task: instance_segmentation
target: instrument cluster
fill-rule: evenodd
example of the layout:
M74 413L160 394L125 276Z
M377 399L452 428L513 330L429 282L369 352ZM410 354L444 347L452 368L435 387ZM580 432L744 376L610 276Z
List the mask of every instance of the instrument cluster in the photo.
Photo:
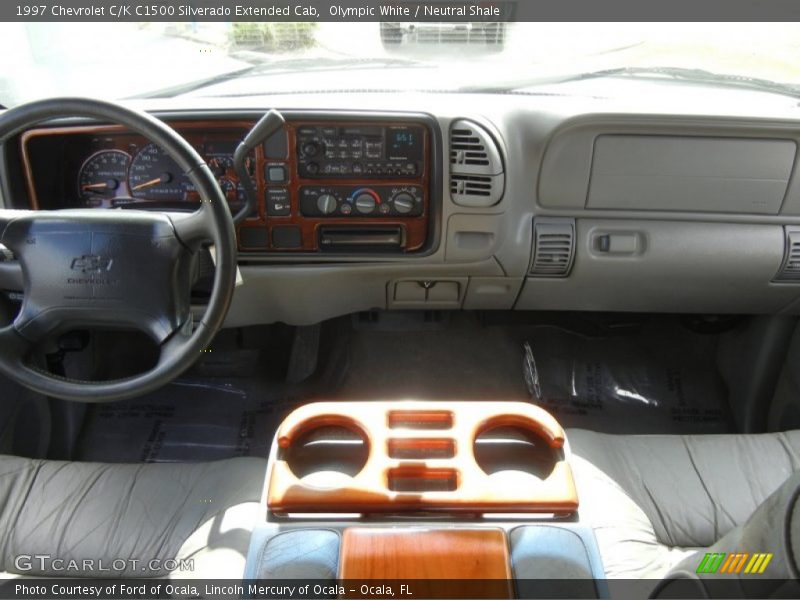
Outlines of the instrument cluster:
M77 127L54 130L39 130L23 141L23 153L36 177L29 176L29 191L34 207L44 209L70 207L95 208L126 208L179 209L200 200L189 178L172 158L158 145L120 128L87 128ZM244 206L247 198L233 165L233 154L248 128L232 129L201 128L194 125L179 131L194 147L210 167L234 213ZM255 179L255 155L247 161L248 172ZM61 156L62 160L52 164L52 156Z
M193 200L194 188L190 180L168 154L158 145L151 143L135 150L134 155L124 150L112 149L98 150L87 158L82 165L77 176L77 193L83 206L90 207L116 208L144 203L167 203L189 201ZM233 154L239 140L207 142L198 150L216 176L222 190L234 211L245 203L244 191L233 170Z

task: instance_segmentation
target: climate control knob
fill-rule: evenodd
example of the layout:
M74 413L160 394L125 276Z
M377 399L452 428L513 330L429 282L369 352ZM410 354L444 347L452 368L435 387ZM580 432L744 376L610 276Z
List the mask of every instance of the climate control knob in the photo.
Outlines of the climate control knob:
M317 199L316 205L319 212L326 215L331 214L336 210L337 206L337 199L333 195L329 194L321 194Z
M404 192L400 192L392 197L392 203L396 212L403 214L409 213L414 209L415 199L410 193Z
M367 191L363 191L355 196L354 203L356 211L362 214L367 214L371 213L376 209L377 201L374 194Z

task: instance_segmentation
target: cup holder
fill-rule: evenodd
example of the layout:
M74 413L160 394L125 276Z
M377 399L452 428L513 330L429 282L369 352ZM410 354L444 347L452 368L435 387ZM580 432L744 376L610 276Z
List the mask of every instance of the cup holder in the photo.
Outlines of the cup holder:
M339 487L358 474L366 464L369 453L369 445L364 435L358 430L339 425L326 425L312 428L302 434L287 448L283 450L283 457L292 473L305 484L314 487Z
M353 513L364 514L443 510L455 513L573 513L579 506L571 469L564 452L565 432L551 414L530 403L497 401L489 406L481 403L452 401L443 402L375 401L370 402L319 402L300 407L285 418L275 435L275 452L271 455L267 504L272 513Z
M539 480L544 480L552 473L557 463L562 457L562 451L551 448L545 440L530 430L515 426L496 426L481 432L474 440L473 448L475 460L480 468L494 479L528 478L533 477Z

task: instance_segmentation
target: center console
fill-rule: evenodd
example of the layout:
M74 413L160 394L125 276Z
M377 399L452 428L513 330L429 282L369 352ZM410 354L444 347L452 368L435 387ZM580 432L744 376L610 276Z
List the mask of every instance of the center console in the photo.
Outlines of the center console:
M257 161L262 167L256 175L256 186L259 190L259 210L239 226L240 251L337 253L360 254L416 253L425 251L432 244L435 206L432 200L439 153L436 123L425 115L409 114L391 116L332 116L318 117L287 114L286 126L257 150Z
M300 579L332 582L335 597L385 598L409 594L419 597L450 598L522 598L562 594L604 598L603 571L592 530L579 521L579 503L564 430L548 412L527 402L455 402L371 401L367 402L323 402L306 405L288 415L276 433L269 462L265 493L266 522L254 532L245 579ZM377 593L373 584L385 584Z

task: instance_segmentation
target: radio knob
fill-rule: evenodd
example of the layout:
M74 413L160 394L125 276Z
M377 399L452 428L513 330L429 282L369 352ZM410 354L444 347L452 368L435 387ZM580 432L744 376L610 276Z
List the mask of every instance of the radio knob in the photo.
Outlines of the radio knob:
M309 157L313 157L318 153L319 149L319 144L315 142L308 142L302 145L302 150L303 154Z
M376 204L375 198L371 193L364 192L356 196L354 203L357 211L362 214L368 214L374 211Z
M332 214L336 210L337 206L337 199L333 195L329 194L321 194L317 199L316 205L319 211L323 214Z
M311 162L306 165L306 169L309 174L311 175L315 175L320 172L319 171L319 166L316 162Z
M405 192L401 192L392 197L392 202L395 209L398 213L405 214L409 213L414 209L415 199L410 193Z

